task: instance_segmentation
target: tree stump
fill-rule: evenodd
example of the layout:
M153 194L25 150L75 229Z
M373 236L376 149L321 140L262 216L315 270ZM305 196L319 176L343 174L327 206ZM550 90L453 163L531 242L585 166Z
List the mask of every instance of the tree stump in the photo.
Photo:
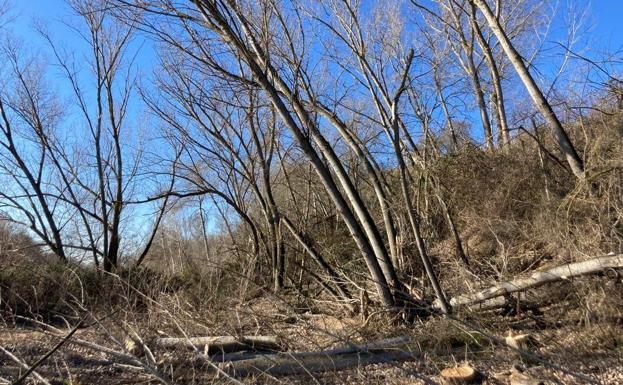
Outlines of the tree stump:
M476 379L477 375L477 371L473 368L467 364L461 366L452 368L447 368L442 370L441 373L442 380L445 385L456 385L467 384L471 383Z

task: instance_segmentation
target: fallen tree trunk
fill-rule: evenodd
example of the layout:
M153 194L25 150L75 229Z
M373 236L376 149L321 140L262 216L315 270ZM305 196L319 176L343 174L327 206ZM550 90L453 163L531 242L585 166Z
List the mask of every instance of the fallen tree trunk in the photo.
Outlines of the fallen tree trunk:
M373 364L407 360L417 356L409 352L398 350L393 351L360 353L353 353L337 356L316 355L302 359L290 357L286 355L282 355L275 357L262 357L251 360L239 361L226 363L220 366L227 374L238 377L243 377L263 373L273 375L289 375L333 371Z
M499 283L493 286L475 293L468 294L455 297L450 300L450 306L455 307L479 304L501 296L523 291L549 283L568 279L579 276L598 273L610 269L623 269L623 254L606 256L575 263L571 263L551 268L547 270L534 272L531 276L523 278L519 278L509 281ZM433 307L440 309L440 305L436 301Z
M419 356L419 352L409 337L399 337L361 345L354 345L342 348L315 352L305 352L283 353L264 355L256 355L249 359L223 362L219 365L222 370L231 376L243 377L255 374L264 373L272 375L285 375L320 372L343 369L363 365L411 359Z
M407 345L411 343L411 338L406 336L392 338L379 340L364 344L353 344L349 346L322 351L306 352L282 353L292 357L300 358L309 357L320 354L330 356L334 356L344 354L372 351L391 348L396 348ZM213 362L227 362L247 360L263 357L268 357L273 353L261 352L237 352L233 353L217 353L208 358ZM200 359L207 359L204 354Z
M155 345L165 348L186 348L199 349L207 353L225 352L224 353L248 350L260 350L279 351L283 349L276 336L244 336L240 337L230 336L209 336L205 337L175 338L158 338Z

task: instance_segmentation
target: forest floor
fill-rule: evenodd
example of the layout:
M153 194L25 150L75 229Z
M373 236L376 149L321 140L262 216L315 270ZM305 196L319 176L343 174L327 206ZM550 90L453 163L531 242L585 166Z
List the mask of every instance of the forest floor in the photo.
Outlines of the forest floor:
M345 341L362 342L396 336L411 336L421 354L411 360L362 366L342 371L274 377L267 375L238 379L243 383L274 384L442 384L439 374L442 369L467 362L481 373L479 384L511 384L509 372L513 365L525 367L525 373L545 384L573 384L590 383L587 378L599 384L623 384L623 319L618 315L610 319L596 319L560 303L551 305L540 315L523 313L511 316L492 313L464 319L465 323L437 317L411 324L397 323L379 314L366 322L357 316L332 315L275 303L274 298L256 297L238 306L179 322L179 314L151 312L124 324L142 336L148 346L153 346L154 338L164 335L179 335L180 326L190 335L274 334L278 336L289 351L316 351L344 345ZM149 384L158 382L143 370L121 362L109 354L74 344L71 339L37 368L37 372L54 384L72 385L101 384ZM160 370L171 378L171 383L182 384L230 383L230 378L215 375L206 362L197 359L198 352L181 350L171 351L155 348L153 352ZM45 354L59 341L58 337L47 334L32 325L5 325L0 328L0 345L30 365ZM482 335L481 331L502 337L509 328L518 333L530 333L538 344L535 351L545 362L526 364L512 350ZM124 341L117 322L103 320L101 324L80 329L72 338L90 342L119 351L124 349L114 341ZM5 354L0 352L0 378L15 379L22 370ZM574 374L586 376L579 379Z

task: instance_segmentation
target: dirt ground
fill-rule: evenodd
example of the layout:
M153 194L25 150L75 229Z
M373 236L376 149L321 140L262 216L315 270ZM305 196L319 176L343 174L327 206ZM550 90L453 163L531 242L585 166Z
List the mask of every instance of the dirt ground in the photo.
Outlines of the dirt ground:
M467 362L481 373L476 383L487 384L521 384L516 382L511 383L511 366L516 365L525 369L524 373L546 384L580 384L584 383L623 384L623 333L620 324L551 325L547 327L536 328L530 317L517 317L498 321L513 325L520 332L532 333L539 343L535 351L546 363L523 362L512 350L484 338L476 331L446 319L434 319L416 324L387 328L382 320L365 323L357 317L339 317L323 314L308 313L289 315L287 310L260 299L224 317L234 317L229 329L223 326L220 330L208 322L188 333L198 335L205 329L211 330L210 334L239 331L248 334L277 334L290 351L320 350L343 345L344 339L359 342L399 335L410 335L422 353L410 360L363 366L341 371L277 377L266 375L238 379L241 383L258 384L442 384L439 373L444 368ZM98 384L154 384L159 382L143 369L127 363L110 354L75 344L70 340L36 369L38 373L53 384L75 385ZM159 370L170 378L170 383L185 384L231 383L232 379L217 375L205 361L196 359L198 352L153 349ZM59 338L46 333L33 325L4 325L0 330L0 346L30 365L45 354L58 342ZM116 331L114 324L102 324L78 330L72 338L90 342L122 352L123 337ZM174 335L174 331L163 321L144 320L135 330L144 337L147 346L153 346L153 339L161 334ZM0 351L0 377L8 383L24 371L6 354ZM485 326L492 321L480 319L473 322ZM260 314L264 317L246 317L245 314ZM37 383L31 375L26 383ZM214 322L222 322L222 318L215 316ZM392 335L387 335L382 330L391 330Z

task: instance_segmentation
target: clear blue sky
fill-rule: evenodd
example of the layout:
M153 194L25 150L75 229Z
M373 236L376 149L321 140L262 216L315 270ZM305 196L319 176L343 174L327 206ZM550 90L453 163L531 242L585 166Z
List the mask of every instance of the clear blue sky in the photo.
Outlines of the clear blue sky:
M34 50L38 46L37 37L32 31L32 26L35 21L41 22L47 26L56 40L68 43L75 41L75 37L61 21L76 22L76 19L71 17L71 11L65 0L9 0L12 15L15 16L15 21L10 27L14 35L23 38ZM561 27L564 11L570 4L576 7L580 7L587 4L590 9L586 27L590 28L591 33L588 37L591 47L598 51L606 48L610 50L621 48L623 44L623 0L559 0L559 16L552 27L551 39L555 39L557 34ZM557 0L543 0L543 4L550 6Z
M623 0L542 0L543 6L551 8L554 4L558 4L558 13L551 27L548 41L552 42L563 39L566 33L565 22L565 16L569 8L580 9L588 8L588 13L583 21L581 31L589 33L582 33L580 44L573 49L578 50L584 55L598 58L602 52L613 52L623 49ZM67 22L74 25L81 25L81 21L74 16L66 0L9 0L15 21L10 27L11 33L24 42L25 48L37 52L44 46L32 27L35 22L45 24L56 42L60 42L66 47L80 51L84 43L62 22ZM141 46L141 51L137 58L137 62L142 74L142 79L148 80L154 62L154 54L149 43ZM534 63L539 75L544 75L545 84L547 84L548 73L557 70L556 60L551 57L544 58ZM544 47L550 55L562 55L562 50L554 44L545 43ZM148 85L149 81L145 81L143 85ZM590 48L590 52L586 52L586 48ZM474 114L474 121L478 120Z
M599 58L602 52L613 52L623 49L623 0L542 0L543 7L551 8L554 4L558 4L558 12L551 27L548 41L553 43L543 45L550 55L562 55L562 50L552 42L564 39L566 33L565 16L569 8L580 9L588 8L588 13L583 21L581 41L573 50L579 50L583 55ZM45 25L55 40L71 50L75 49L79 52L85 44L64 23L82 26L81 21L73 13L65 0L8 0L15 20L9 27L12 34L24 42L24 48L36 53L47 46L41 42L37 33L33 32L33 24L37 23ZM154 53L149 44L142 45L139 38L136 47L141 49L137 59L138 67L142 73L141 78L145 80L144 85L148 85L154 58ZM547 85L548 73L557 70L556 60L551 57L544 58L534 63L539 75L544 75L544 80ZM585 52L587 47L593 52Z
M56 42L60 42L63 46L80 51L85 44L63 22L75 25L80 25L80 20L73 15L65 0L9 0L11 14L14 18L14 22L8 27L11 34L23 42L24 47L34 53L38 52L44 45L39 36L33 29L35 22L45 25ZM611 52L623 48L623 0L560 0L559 5L560 12L553 25L550 40L554 40L561 35L563 28L564 11L569 5L576 6L589 5L589 14L583 29L591 32L583 36L585 45L593 49L595 54L607 50ZM139 66L145 75L149 76L153 59L153 53L149 45L144 45L138 60ZM550 7L557 0L543 0L544 6ZM547 72L547 68L540 67L540 71Z
M609 45L612 47L619 47L623 42L623 1L619 0L593 0L591 4L592 14L594 18L594 33L596 39L600 39L603 44Z
M596 41L606 44L611 43L615 46L621 45L623 41L623 0L561 0L561 7L564 8L566 2L571 2L579 4L590 4L594 36ZM9 0L14 13L19 16L15 26L15 32L28 36L29 32L28 27L33 19L37 19L46 21L50 23L50 27L62 34L58 21L68 15L69 9L64 0L32 0L28 1L20 0ZM543 0L544 4L549 0Z

